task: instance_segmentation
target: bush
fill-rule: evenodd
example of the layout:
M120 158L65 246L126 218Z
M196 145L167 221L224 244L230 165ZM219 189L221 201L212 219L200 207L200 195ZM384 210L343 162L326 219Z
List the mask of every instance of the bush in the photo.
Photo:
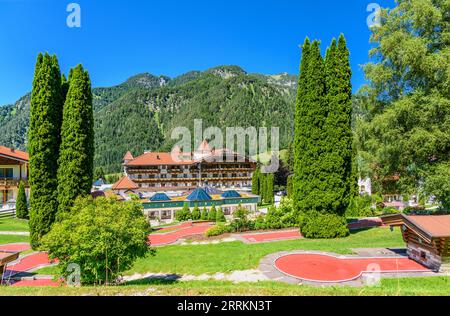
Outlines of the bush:
M274 206L270 206L272 207L269 207L268 212L265 219L266 225L267 228L272 229L280 229L284 227L283 223L281 218L282 218L283 213L278 209Z
M325 213L321 213L314 211L310 211L300 217L301 224L300 229L303 236L307 238L332 238L345 237L349 235L349 230L345 218L340 216L336 214Z
M266 225L264 216L260 215L255 219L253 227L256 230L262 230L266 229L267 226Z
M193 210L191 216L192 220L200 220L201 216L200 210L198 206L196 205Z
M206 220L204 221L208 220L208 213L206 209L206 207L204 207L201 213L201 220Z
M148 235L150 231L150 227L143 214L141 204L133 201L127 202L119 202L115 199L99 198L94 200L90 197L77 199L70 212L63 214L60 222L56 222L49 233L42 240L42 250L48 251L50 259L59 259L60 276L68 277L72 271L68 268L69 264L78 264L81 271L81 283L86 284L105 284L115 280L123 272L131 268L136 259L144 257L149 253L155 254L148 246Z
M400 214L401 212L395 208L393 207L386 207L382 209L382 213L383 215L396 214Z
M19 185L18 195L16 201L16 214L17 218L22 219L28 219L29 216L27 199L23 182L21 181Z
M248 210L245 209L241 207L238 207L235 211L233 215L234 220L232 221L230 225L230 229L234 232L241 232L246 230L250 230L249 223L248 218L247 220Z
M183 209L176 212L175 217L176 220L180 222L185 221L187 221L191 219L191 213L188 205L185 204L183 207Z
M375 215L375 211L372 207L372 198L371 196L366 194L367 195L361 196L356 196L352 197L348 207L345 214L348 217L370 217Z
M229 232L229 227L222 223L221 223L212 227L205 232L205 236L208 237L210 237L222 235Z
M216 213L216 222L226 222L226 219L223 212L221 208L219 207Z
M215 222L216 220L216 209L214 205L213 205L210 210L208 214L208 220L211 221Z

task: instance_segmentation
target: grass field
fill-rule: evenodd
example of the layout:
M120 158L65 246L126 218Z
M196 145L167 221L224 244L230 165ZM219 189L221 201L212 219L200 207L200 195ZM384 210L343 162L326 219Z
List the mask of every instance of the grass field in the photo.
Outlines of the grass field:
M0 232L28 232L29 230L28 221L26 220L7 218L9 219L0 219Z
M6 235L1 235L0 233L0 245L4 244L13 243L25 242L29 242L29 237L27 236Z
M235 295L240 296L268 296L272 295L281 296L333 296L340 295L363 296L397 296L401 295L418 296L436 295L445 296L450 296L450 277L436 277L428 278L383 279L379 286L357 288L353 287L317 287L294 285L276 282L241 283L235 284L231 282L215 281L161 282L155 282L146 284L103 287L84 287L78 288L62 287L52 288L48 287L28 288L0 287L0 296L19 295L47 295L51 296L78 295L90 295L94 296L103 295L176 295L187 296L206 295L229 296Z
M398 229L393 232L385 228L376 228L352 233L348 238L329 240L309 240L305 239L257 244L245 244L241 242L236 242L206 245L176 245L157 248L156 256L139 259L127 274L153 272L188 274L199 275L205 273L229 272L237 270L244 270L256 268L263 256L280 251L303 250L313 250L326 251L345 254L351 252L350 248L401 247L405 247Z

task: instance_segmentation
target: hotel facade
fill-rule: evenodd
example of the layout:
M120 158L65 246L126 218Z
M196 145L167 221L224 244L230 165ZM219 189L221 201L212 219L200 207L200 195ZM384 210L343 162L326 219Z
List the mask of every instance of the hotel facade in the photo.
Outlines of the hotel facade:
M231 151L227 149L212 150L205 140L196 151L191 153L182 153L177 147L170 153L147 152L135 159L129 151L123 159L124 177L113 186L113 190L122 194L128 190L136 190L142 192L185 191L204 186L225 189L251 189L252 175L258 165L250 158Z
M13 208L18 194L19 185L22 180L26 188L27 196L29 191L28 181L29 175L29 157L27 153L22 151L0 146L0 208Z

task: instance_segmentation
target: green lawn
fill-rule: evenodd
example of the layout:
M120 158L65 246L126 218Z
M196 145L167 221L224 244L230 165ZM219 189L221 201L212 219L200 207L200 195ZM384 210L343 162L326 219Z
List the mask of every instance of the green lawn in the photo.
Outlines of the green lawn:
M28 232L29 230L28 221L26 220L7 218L9 219L0 219L0 232Z
M351 253L351 248L401 247L405 247L398 229L393 232L385 228L376 228L363 231L355 232L346 238L330 240L309 240L305 239L257 244L245 244L239 241L228 243L205 245L176 245L157 248L156 256L139 259L127 274L153 272L188 274L199 275L204 273L229 272L236 270L244 270L256 268L263 257L269 254L281 251L302 250L312 250L327 251L344 254Z
M4 244L13 243L25 242L29 242L29 237L27 236L6 235L5 235L0 235L0 245Z
M277 282L240 283L236 284L231 282L217 281L164 282L160 281L147 284L103 287L83 287L79 288L67 287L58 287L54 288L46 287L31 288L11 287L1 287L0 296L23 295L46 295L53 296L76 295L170 295L186 296L209 295L224 296L228 295L245 296L268 296L272 295L285 296L291 295L295 296L342 295L363 296L368 295L389 296L408 295L412 296L427 295L450 295L450 277L435 277L427 278L383 279L380 286L368 287L316 287L293 285Z

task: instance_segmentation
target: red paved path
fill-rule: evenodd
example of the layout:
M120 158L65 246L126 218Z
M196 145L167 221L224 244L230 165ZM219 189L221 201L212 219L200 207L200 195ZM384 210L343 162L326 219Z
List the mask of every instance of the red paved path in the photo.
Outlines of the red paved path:
M26 251L31 249L30 245L27 243L13 243L15 244L10 244L0 245L0 251L6 251L17 252L21 252Z
M50 265L53 263L49 259L47 253L35 253L19 258L19 262L14 264L8 265L3 277L6 279L17 274L41 267Z
M186 223L183 227L176 231L160 234L153 234L149 235L149 241L151 246L159 246L164 245L171 244L184 237L194 235L200 235L214 225L211 223L196 223L194 224L190 223ZM169 228L173 230L173 227Z
M45 286L56 287L61 285L61 283L56 281L45 279L39 279L37 280L23 280L16 282L13 283L12 286L22 287L26 287Z
M354 258L341 259L326 255L312 254L295 254L282 257L276 260L275 265L277 269L284 273L304 280L328 282L339 282L353 280L359 277L362 272L369 270L374 272L374 268L368 265L374 264L378 264L381 272L426 272L430 270L412 260L405 258L370 258L352 259Z
M294 230L284 231L276 231L264 233L256 234L244 234L240 236L245 239L249 242L255 243L272 241L290 239L300 238L302 237L298 228Z

